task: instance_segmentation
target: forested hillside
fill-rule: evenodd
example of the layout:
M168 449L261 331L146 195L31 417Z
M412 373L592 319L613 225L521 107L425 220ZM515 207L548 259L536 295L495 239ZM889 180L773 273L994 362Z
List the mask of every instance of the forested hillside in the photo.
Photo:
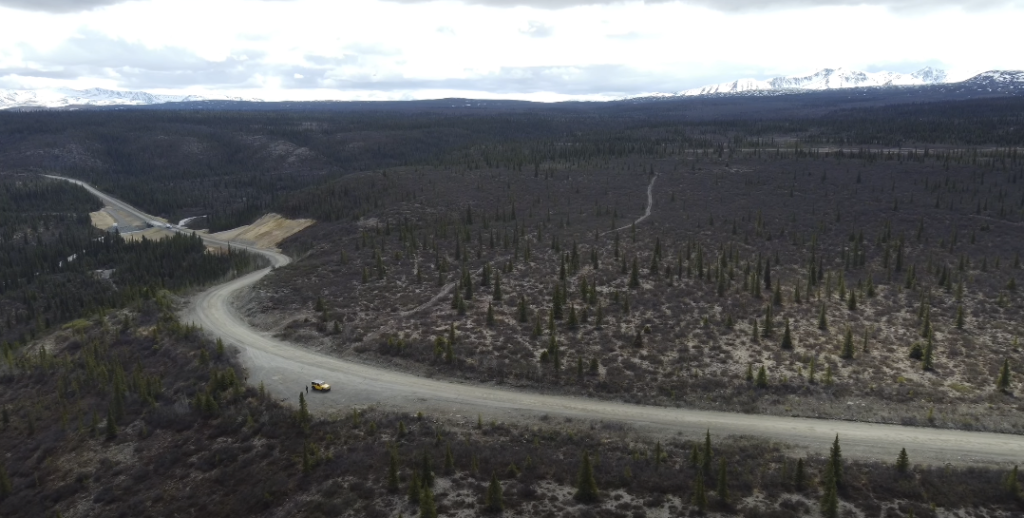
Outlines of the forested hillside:
M0 174L0 340L5 350L18 347L44 332L70 320L102 310L120 307L161 290L179 291L217 281L232 272L247 271L260 264L259 260L246 253L209 253L199 237L179 234L168 240L128 242L116 234L100 232L91 226L88 213L100 207L98 201L83 189L68 183L25 174Z

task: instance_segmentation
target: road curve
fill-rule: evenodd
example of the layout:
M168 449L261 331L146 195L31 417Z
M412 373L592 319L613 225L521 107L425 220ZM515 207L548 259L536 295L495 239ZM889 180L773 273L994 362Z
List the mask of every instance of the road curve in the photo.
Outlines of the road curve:
M267 390L278 399L295 403L311 378L322 378L330 382L334 390L325 394L311 394L307 399L313 412L347 411L352 405L381 404L389 408L413 412L419 410L474 425L478 414L487 419L514 421L545 416L592 421L606 421L631 425L640 431L662 436L681 434L685 437L698 438L709 428L715 436L744 435L792 444L797 452L808 451L824 454L835 435L839 433L845 454L852 458L892 461L904 446L915 463L1005 465L1024 462L1024 436L842 421L665 408L511 390L488 386L440 381L344 360L292 345L250 327L232 306L232 298L273 271L269 267L210 289L198 295L183 313L184 320L201 325L207 332L237 347L250 384L264 383ZM249 248L268 257L274 266L286 266L290 259L273 251ZM104 201L140 215L145 214L100 192Z

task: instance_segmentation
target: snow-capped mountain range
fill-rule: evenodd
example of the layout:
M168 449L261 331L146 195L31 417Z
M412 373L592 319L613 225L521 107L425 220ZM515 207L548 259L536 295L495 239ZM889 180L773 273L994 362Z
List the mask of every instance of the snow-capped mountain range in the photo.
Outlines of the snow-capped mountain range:
M763 80L748 78L670 93L660 93L652 94L646 97L680 97L758 92L788 92L806 90L825 90L862 87L918 86L947 83L947 73L943 70L926 67L915 72L907 74L881 71L872 73L840 68L825 68L809 75L797 76L784 76Z
M865 87L890 88L947 86L961 92L1024 94L1024 71L994 70L981 73L963 81L949 83L946 71L926 67L912 73L875 72L871 73L841 68L826 68L809 75L776 77L768 80L744 79L671 93L657 93L625 98L621 100L640 102L652 100L700 96L724 96L729 95L772 96L803 92ZM260 99L222 96L177 95L161 95L140 91L124 91L96 88L81 90L65 88L30 90L0 90L0 110L15 108L72 108L80 106L142 106L194 101L235 101L264 102Z
M218 100L259 101L259 99L247 99L232 97L210 97L194 95L161 95L138 91L124 91L96 88L81 90L66 88L54 88L52 89L20 90L0 90L0 109L37 107L44 108L60 108L78 106L116 106L121 105L134 106L193 101Z

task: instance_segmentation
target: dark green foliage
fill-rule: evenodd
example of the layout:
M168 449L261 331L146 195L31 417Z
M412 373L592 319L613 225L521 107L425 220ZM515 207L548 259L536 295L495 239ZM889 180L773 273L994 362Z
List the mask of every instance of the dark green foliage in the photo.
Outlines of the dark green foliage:
M585 503L593 503L598 501L599 495L596 481L594 475L589 453L585 451L582 457L574 497L578 501Z
M997 391L1006 392L1010 389L1011 381L1009 361L1007 357L1004 361L997 378L996 385Z
M730 498L728 487L727 466L724 458L720 460L719 467L718 480L716 490L717 496L720 502L728 505Z
M697 471L693 492L691 499L692 505L697 508L699 512L704 512L707 508L708 503L704 480L704 475L702 471Z
M431 460L429 454L425 451L424 451L421 458L420 469L419 473L420 477L420 482L423 487L431 488L434 486L435 480L434 474L432 470Z
M925 345L922 358L922 369L926 371L930 371L934 369L934 350L933 341L931 337L929 336Z
M432 488L430 485L424 484L422 489L422 493L419 500L420 518L437 518L438 516Z
M905 473L908 471L910 462L908 455L905 448L902 448L897 458L895 466L897 473Z
M389 459L387 479L387 490L392 493L396 493L399 489L398 462L398 452L393 448L389 448L388 451L389 455Z
M806 477L804 463L802 458L797 461L793 482L794 488L798 491L803 491L806 484Z
M492 471L492 475L485 497L484 509L486 512L499 513L504 510L503 492L502 487L496 476Z
M853 340L852 330L847 326L840 355L841 358L846 359L853 359L855 351Z
M764 365L761 365L757 373L755 382L755 386L759 388L767 388L768 384L766 369Z
M781 342L780 347L785 350L789 350L793 349L794 345L792 340L789 321L788 317L785 321L784 334Z

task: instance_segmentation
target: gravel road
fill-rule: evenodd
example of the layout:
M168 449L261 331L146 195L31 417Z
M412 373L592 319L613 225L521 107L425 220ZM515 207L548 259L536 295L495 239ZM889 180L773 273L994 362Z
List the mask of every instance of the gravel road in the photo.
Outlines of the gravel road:
M294 405L310 379L321 378L332 384L332 392L309 394L310 410L320 413L347 413L353 405L380 404L387 408L413 412L418 411L475 425L477 414L488 420L519 422L537 419L616 422L629 425L639 431L658 436L682 435L693 439L710 429L714 436L753 436L790 444L796 453L808 451L824 455L836 433L840 435L844 456L893 462L901 447L906 447L914 463L968 465L1018 464L1024 461L1024 436L826 420L666 408L511 390L492 386L435 380L324 355L279 340L248 326L232 305L233 297L273 271L269 267L215 287L196 296L183 314L183 320L201 325L205 331L237 347L250 384L263 383L274 397ZM288 264L291 259L277 252L251 249L267 256L277 268ZM144 218L148 216L126 204L89 188L105 201ZM224 245L220 240L211 240L212 244Z

